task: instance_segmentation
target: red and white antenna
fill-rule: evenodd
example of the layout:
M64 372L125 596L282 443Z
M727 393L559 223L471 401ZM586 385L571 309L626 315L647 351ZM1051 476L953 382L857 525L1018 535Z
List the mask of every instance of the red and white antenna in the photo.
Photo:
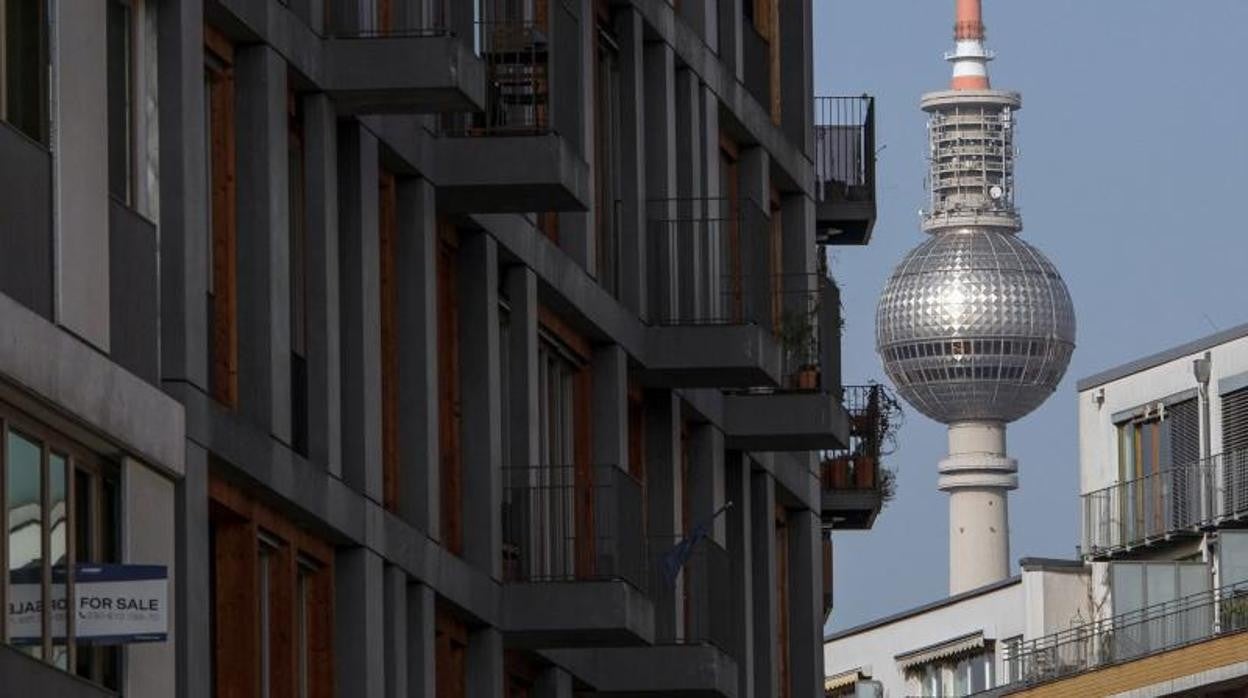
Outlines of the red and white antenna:
M954 52L946 54L946 59L953 64L953 76L951 86L953 90L985 90L990 88L987 64L993 58L993 54L987 50L984 43L985 29L982 19L982 0L956 0L956 11L955 34L956 48Z

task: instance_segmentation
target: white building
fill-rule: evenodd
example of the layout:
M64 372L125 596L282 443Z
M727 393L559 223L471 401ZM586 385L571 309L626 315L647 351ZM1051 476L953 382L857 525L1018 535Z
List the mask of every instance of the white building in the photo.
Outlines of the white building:
M1248 626L1248 530L1242 530L1248 515L1248 328L1248 323L1096 374L1078 382L1082 559L1070 561L1023 558L1019 576L859 626L825 638L826 694L874 696L962 696L991 688L996 696L1043 684L1056 689L1080 676L1112 664L1149 661L1187 646L1226 638ZM1239 665L1188 675L1178 661L1167 664L1187 689L1213 684L1248 687L1248 670ZM1154 695L1166 695L1168 690L1124 683L1124 690L1147 687Z

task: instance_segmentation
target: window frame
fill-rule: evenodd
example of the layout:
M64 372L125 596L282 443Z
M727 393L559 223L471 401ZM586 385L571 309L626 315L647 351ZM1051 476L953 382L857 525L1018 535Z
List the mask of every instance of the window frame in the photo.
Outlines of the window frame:
M81 558L99 559L103 563L118 562L121 515L120 475L116 466L70 436L5 403L0 403L0 502L6 529L0 540L0 574L5 582L0 585L0 608L7 608L10 594L9 468L10 462L9 435L14 434L38 447L40 452L40 576L42 612L39 660L79 677L78 657L79 650L74 613L65 613L63 642L57 643L55 637L57 628L53 621L54 569L63 568L65 577L63 597L67 604L75 595L75 568ZM50 484L53 456L61 457L65 473L63 509L64 544L63 563L56 565L48 553L52 547L53 510ZM103 484L105 480L112 482L117 499L112 508L117 517L113 530L114 538L106 552L103 534ZM79 497L86 497L89 532L91 536L85 556L78 549L79 517ZM92 647L91 675L82 677L105 685L100 660L94 659L96 653ZM7 617L0 625L0 641L13 647ZM80 474L86 477L90 492L77 492ZM64 647L64 666L57 663L55 647Z

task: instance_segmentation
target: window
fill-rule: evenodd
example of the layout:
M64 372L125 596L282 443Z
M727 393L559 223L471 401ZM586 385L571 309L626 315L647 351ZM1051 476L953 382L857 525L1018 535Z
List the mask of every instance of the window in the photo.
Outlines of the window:
M333 695L332 617L332 547L292 524L279 513L249 498L241 489L215 477L210 480L212 584L213 681L216 695L295 696L302 698L327 698Z
M210 388L213 398L230 407L237 407L238 389L236 255L235 213L234 82L231 45L225 37L211 28L205 28L205 97L206 153L208 193L208 308L210 346Z
M1202 517L1198 469L1192 468L1199 460L1199 418L1196 399L1189 399L1166 406L1148 410L1144 415L1118 424L1119 481L1128 484L1120 505L1120 515L1127 541L1198 523Z
M1024 638L1020 635L1009 638L1004 641L1003 660L1004 675L1002 679L1003 684L1007 684L1022 680L1023 676L1022 672L1021 653Z
M308 453L308 311L307 288L308 266L307 260L306 165L303 113L299 97L292 89L288 94L289 247L291 382L292 448L305 457Z
M393 512L398 510L399 475L398 428L398 340L397 237L398 233L397 210L397 184L393 174L384 170L380 173L379 190L380 330L381 338L381 400L383 487L383 506Z
M619 220L621 147L620 138L620 76L618 44L610 27L610 14L605 2L595 2L598 19L596 36L597 60L595 75L594 130L596 209L595 219L596 243L595 274L600 284L614 295L619 295L620 271L620 241Z
M32 139L46 144L48 133L48 79L49 65L47 0L0 0L0 118Z
M1241 475L1248 470L1248 388L1242 388L1221 396L1222 418L1223 484L1222 508L1225 515L1237 515L1248 510L1248 479Z
M721 232L726 250L721 256L721 284L719 301L727 305L726 312L722 313L723 317L739 322L745 317L745 299L743 293L743 263L739 166L739 150L736 143L721 132L719 153L720 161L720 190L724 200L718 203L724 209L711 215L715 218L724 219L725 227Z
M82 644L75 636L72 620L67 618L67 588L73 589L75 564L117 562L120 525L118 480L116 470L73 441L13 411L0 408L0 433L4 441L0 454L7 533L0 540L4 584L0 586L0 600L8 611L5 630L10 644L61 669L74 672L114 690L118 685L118 654L114 648L100 643Z
M1228 454L1248 452L1248 388L1243 388L1226 394L1221 397L1222 407L1222 430L1223 452Z

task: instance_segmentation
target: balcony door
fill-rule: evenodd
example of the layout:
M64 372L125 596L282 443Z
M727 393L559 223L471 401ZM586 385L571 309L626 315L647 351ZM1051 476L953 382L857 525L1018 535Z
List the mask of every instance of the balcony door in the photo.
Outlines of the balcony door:
M1148 411L1143 415L1118 424L1120 494L1118 512L1123 543L1137 541L1196 525L1206 516L1201 499L1202 467L1199 462L1199 421L1196 401L1191 399Z

